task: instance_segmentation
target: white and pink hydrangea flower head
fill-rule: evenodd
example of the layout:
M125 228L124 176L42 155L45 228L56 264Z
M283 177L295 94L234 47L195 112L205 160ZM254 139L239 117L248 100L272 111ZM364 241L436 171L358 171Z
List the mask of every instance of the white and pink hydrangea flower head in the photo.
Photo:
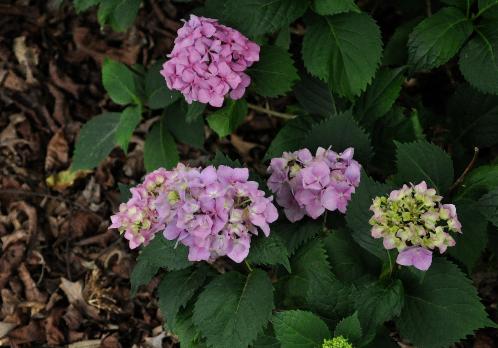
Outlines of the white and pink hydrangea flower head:
M147 244L158 232L163 231L163 236L169 240L175 240L189 248L188 260L193 261L213 261L219 257L226 256L238 263L242 262L248 255L252 236L259 234L259 228L266 237L270 232L269 224L277 220L278 212L272 201L272 197L265 197L264 192L258 189L258 183L249 180L248 168L232 168L220 165L217 170L211 165L204 169L188 167L180 163L173 170L159 169L147 175L142 183L132 190L132 198L126 203L121 204L119 212L111 217L112 223L111 228L117 228L129 242L130 248L135 248L142 244Z
M327 210L345 213L351 196L360 182L361 165L353 159L354 149L350 147L341 153L319 147L314 157L308 149L302 149L292 153L285 152L281 158L273 158L268 169L271 175L268 181L268 187L276 196L276 201L284 210L286 217L292 222L301 220L306 214L315 220Z
M408 266L413 266L418 269L424 271L428 270L432 262L433 250L438 249L441 254L445 252L447 248L456 245L451 233L461 233L461 224L458 219L455 206L451 204L441 204L442 197L436 194L436 189L428 188L426 182L422 182L416 185L404 185L401 189L392 191L388 196L375 197L370 208L374 215L368 222L372 225L371 234L373 238L383 238L383 244L386 249L395 249L399 251L396 262L401 265Z
M239 99L244 95L245 89L249 86L251 79L244 71L255 62L259 61L260 47L236 30L219 24L217 20L208 18L191 15L189 20L178 31L173 50L168 56L169 60L164 63L161 73L166 80L168 88L180 91L188 103L196 101L216 107L221 107L227 94L234 100Z

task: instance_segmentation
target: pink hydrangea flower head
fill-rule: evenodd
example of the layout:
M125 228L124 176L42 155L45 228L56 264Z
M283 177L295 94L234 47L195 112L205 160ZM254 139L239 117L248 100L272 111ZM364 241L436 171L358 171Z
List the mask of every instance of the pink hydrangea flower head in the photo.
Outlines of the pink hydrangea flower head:
M450 247L455 246L455 241L451 233L461 233L461 224L458 219L455 206L451 204L441 204L442 197L437 195L435 189L429 188L424 181L416 185L405 185L400 189L394 190L388 195L375 198L370 208L373 214L369 222L372 226L371 234L374 239L383 238L383 244L386 249L397 249L399 253L397 259L398 265L413 266L425 272L431 265L433 250L437 248L442 254Z
M202 169L188 167L179 163L173 170L158 169L145 177L143 183L132 189L133 196L128 202L122 204L118 213L111 217L112 223L111 228L117 228L128 239L131 248L148 243L159 231L167 240L175 240L189 248L189 261L212 261L219 257L226 256L239 263L246 258L249 252L251 239L260 229L265 236L269 236L271 223L277 220L278 212L272 201L272 197L265 197L264 192L258 189L258 183L249 180L248 168L232 168L223 165L216 169L212 165Z
M284 152L281 158L273 158L268 169L270 176L268 180L268 186L275 195L277 203L283 207L287 218L292 222L298 221L307 215L314 219L318 218L327 210L345 213L352 193L354 193L360 182L361 165L353 159L354 149L350 147L341 153L337 153L330 149L326 149L319 147L314 157L308 149L302 149L292 153Z
M165 78L168 88L180 91L188 103L196 101L216 107L221 107L227 94L234 100L242 98L251 81L249 76L244 71L255 62L259 61L260 47L236 30L220 24L214 19L191 15L189 20L178 31L173 50L168 56L168 60L164 64L161 73Z

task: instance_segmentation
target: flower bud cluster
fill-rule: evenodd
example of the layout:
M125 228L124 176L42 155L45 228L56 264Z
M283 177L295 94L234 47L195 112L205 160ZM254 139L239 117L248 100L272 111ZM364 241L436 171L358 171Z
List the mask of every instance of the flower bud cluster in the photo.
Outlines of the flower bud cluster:
M252 235L258 235L258 227L267 237L270 232L269 224L278 219L278 213L270 198L265 197L264 192L258 189L258 183L248 180L249 173L247 168L232 168L222 165L216 170L212 165L204 169L187 167L180 163L174 170L159 169L147 175L143 183L132 189L132 198L126 203L121 204L119 212L111 217L112 223L111 228L117 228L129 241L130 248L135 248L142 244L147 244L157 232L162 231L165 238L169 240L176 240L189 248L189 261L211 261L225 255L237 262L242 262L248 255Z
M353 348L352 344L345 338L342 336L338 336L331 339L325 339L322 345L322 348Z
M368 222L372 225L371 234L373 238L383 238L383 244L386 249L392 249L396 248L399 252L397 259L398 264L410 266L412 265L421 270L428 270L432 261L432 251L436 248L442 253L446 252L447 247L455 245L455 241L449 232L456 232L461 233L461 225L458 219L455 206L451 204L441 204L442 197L437 195L435 190L427 187L427 183L423 181L417 185L404 185L401 189L392 191L388 196L375 197L370 208L374 215Z
M250 83L250 77L243 72L255 62L259 60L260 47L256 43L252 42L238 31L220 24L213 19L191 15L189 20L179 29L173 50L168 56L170 59L164 63L161 73L165 78L168 88L180 91L185 97L188 103L195 101L209 104L215 107L221 107L226 93L233 99L240 99Z
M352 194L359 185L361 168L360 164L353 159L354 149L350 148L339 154L329 149L319 147L314 157L308 149L303 149L292 153L284 152L283 157L272 159L268 170L271 175L268 181L269 188L276 196L277 203L282 206L287 217L292 222L298 221L307 215L315 220L327 210L332 211L338 210L342 213L346 212L347 206Z

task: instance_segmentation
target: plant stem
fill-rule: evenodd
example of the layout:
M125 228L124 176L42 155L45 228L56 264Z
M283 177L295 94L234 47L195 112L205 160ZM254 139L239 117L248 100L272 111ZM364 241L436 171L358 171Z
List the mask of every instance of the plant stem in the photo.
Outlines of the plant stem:
M247 267L249 271L250 272L254 271L253 270L249 262L245 260L245 262L244 260L245 264Z
M473 167L477 159L479 151L479 148L475 147L474 148L474 152L473 156L471 160L463 172L450 188L449 191L450 193L455 189L461 184L468 173Z
M259 112L264 113L268 115L280 118L290 120L288 119L293 119L297 117L297 115L288 114L275 111L271 110L272 109L262 107L254 104L248 103L248 107L253 110Z

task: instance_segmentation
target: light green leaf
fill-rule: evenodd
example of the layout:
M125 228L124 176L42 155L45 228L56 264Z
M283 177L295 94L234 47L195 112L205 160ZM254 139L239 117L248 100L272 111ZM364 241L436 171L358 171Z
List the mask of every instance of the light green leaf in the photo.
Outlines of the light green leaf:
M303 145L313 151L320 147L328 148L330 145L334 151L341 152L350 147L354 147L354 158L365 165L373 155L373 150L371 146L369 135L359 126L353 118L351 112L348 111L328 118L321 122L313 124L310 130L305 137Z
M71 169L73 171L85 169L91 169L97 166L109 154L116 144L116 140L115 136L119 125L120 118L120 114L107 112L94 117L83 126L81 130L77 141L75 147Z
M487 317L484 307L481 303L476 290L469 279L452 263L442 258L436 258L422 280L416 277L411 277L406 271L403 280L405 291L405 303L400 317L395 321L402 337L411 341L414 346L429 348L449 347L460 340L471 334L476 330L488 326L496 326Z
M383 69L379 70L371 85L367 87L367 89L359 98L355 105L355 111L354 113L361 124L372 124L375 120L380 118L388 112L400 94L402 84L404 80L403 72L405 68L398 68L396 69Z
M313 10L317 13L321 15L333 15L345 12L360 12L359 8L358 8L353 0L313 0Z
M106 58L104 61L102 69L102 80L104 87L113 101L118 104L123 105L131 103L139 104L141 103L139 95L140 95L139 88L136 84L136 81L134 77L134 73L123 64Z
M446 7L419 23L410 35L408 43L409 53L409 64L412 65L414 70L430 69L435 68L445 63L455 55L460 49L472 32L473 28L472 22L458 9L454 7Z
M129 106L122 112L116 132L116 142L126 153L127 151L129 142L135 129L140 122L141 118L141 107L137 105L138 106Z
M373 77L380 62L382 47L380 31L374 20L366 14L350 13L346 13L328 17L313 18L304 37L302 54L305 65L308 71L321 79L328 81L333 91L342 96L351 97L358 95L364 90Z
M101 0L74 0L73 3L77 13L80 13L90 8L91 7L96 5L100 3Z
M452 161L449 155L439 147L424 140L415 142L402 144L396 142L397 150L397 173L395 179L398 184L410 183L417 184L422 181L426 181L428 186L436 189L440 195L444 195L448 190L452 184L454 175Z
M208 345L220 348L246 347L252 343L270 320L274 306L273 301L273 286L266 273L260 270L256 270L245 276L237 272L230 272L220 275L209 284L199 296L194 309L193 321L207 341Z
M107 0L103 1L100 1L99 8L97 14L97 18L99 23L102 29L106 24L107 24L110 19L110 18L115 7L116 7L120 0Z
M362 328L360 322L358 318L358 313L357 312L345 318L338 323L334 331L334 337L342 336L348 339L351 343L355 344L361 339L362 333Z
M312 348L321 347L324 340L331 337L330 331L324 321L314 314L310 312L299 310L290 310L277 313L272 320L276 335L281 344L281 348Z
M495 189L481 197L478 203L478 208L483 215L496 227L498 227L498 189Z
M177 319L177 314L188 302L205 282L209 269L203 263L197 268L193 268L193 267L181 270L167 273L163 278L158 288L159 307L166 320L168 327L174 332Z
M144 162L147 172L150 172L158 168L162 167L169 169L175 166L179 160L179 156L175 141L168 130L163 116L160 121L153 126L146 138L144 149Z
M309 4L308 0L240 0L236 1L228 1L224 4L225 10L222 14L221 18L229 24L237 28L243 33L252 37L276 31L281 28L288 25L304 14Z
M462 73L466 80L479 90L485 93L498 94L498 27L496 24L496 19L485 19L475 28L476 34L464 47L460 55L459 66Z
M274 97L283 95L292 89L293 84L299 77L290 54L286 50L276 46L262 46L260 54L260 60L247 71L251 78L251 88L258 94L265 97Z
M498 187L498 163L493 165L486 165L480 166L472 170L465 178L463 182L457 195L457 199L471 199L478 200L481 196Z
M141 0L119 0L117 4L114 8L111 15L110 19L110 23L114 31L124 31L130 27L136 19L141 2Z
M271 233L269 237L261 236L252 239L251 244L250 252L247 260L248 262L260 265L283 265L290 274L291 270L289 260L289 252L284 242L277 233Z
M329 86L324 82L306 73L301 76L301 80L297 82L294 89L294 93L300 105L309 113L327 117L334 116L337 112L333 95Z
M181 94L179 92L170 90L167 86L164 78L160 73L162 66L162 62L155 62L147 71L145 78L145 91L147 98L147 102L148 106L152 109L161 109L170 105L180 98Z
M203 148L205 139L204 126L204 122L203 118L197 118L189 123L187 120L188 104L181 100L169 106L163 111L163 116L166 126L171 133L179 142L187 144L197 148Z
M214 112L208 116L207 121L209 125L220 137L224 137L234 132L243 122L246 116L248 111L248 107L247 102L243 99L235 101L231 100L227 100L225 107Z

